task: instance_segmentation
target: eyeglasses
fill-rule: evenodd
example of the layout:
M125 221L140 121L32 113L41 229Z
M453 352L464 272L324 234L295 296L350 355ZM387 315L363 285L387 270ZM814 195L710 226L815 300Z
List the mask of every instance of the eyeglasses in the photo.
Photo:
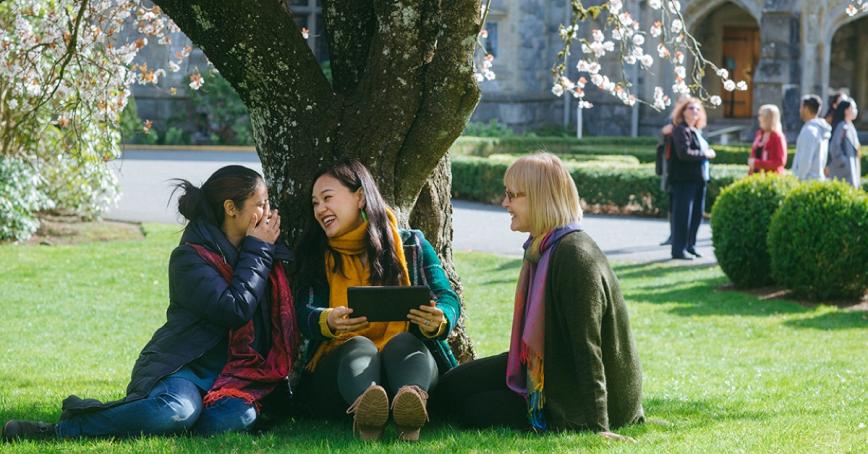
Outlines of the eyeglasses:
M511 203L513 199L526 196L526 193L522 192L514 192L507 190L505 190L504 194Z

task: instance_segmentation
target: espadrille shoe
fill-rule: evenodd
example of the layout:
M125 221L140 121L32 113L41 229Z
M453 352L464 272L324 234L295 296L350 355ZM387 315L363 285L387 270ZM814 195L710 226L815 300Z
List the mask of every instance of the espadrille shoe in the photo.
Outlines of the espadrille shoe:
M392 416L397 428L399 439L405 441L418 441L420 436L420 430L428 420L428 415L426 407L428 396L427 392L414 385L408 385L400 388L394 398L392 405Z
M354 436L362 440L371 441L379 439L388 420L389 412L389 405L387 393L383 387L375 384L365 390L347 410L347 414L354 414L353 429Z

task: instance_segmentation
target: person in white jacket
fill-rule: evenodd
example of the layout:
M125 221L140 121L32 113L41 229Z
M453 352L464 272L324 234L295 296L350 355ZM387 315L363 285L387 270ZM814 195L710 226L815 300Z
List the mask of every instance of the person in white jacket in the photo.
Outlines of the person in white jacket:
M804 124L797 139L795 156L793 161L792 172L801 181L817 180L822 181L826 180L824 169L827 163L829 140L831 136L831 128L827 122L817 116L820 110L821 99L815 95L807 95L802 98L800 113L801 118Z

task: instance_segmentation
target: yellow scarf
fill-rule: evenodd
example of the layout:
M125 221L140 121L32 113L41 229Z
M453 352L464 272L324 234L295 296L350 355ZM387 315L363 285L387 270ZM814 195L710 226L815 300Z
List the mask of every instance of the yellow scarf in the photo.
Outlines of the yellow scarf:
M366 260L366 242L368 221L364 221L359 227L338 237L328 240L331 249L341 257L343 273L334 272L334 257L330 251L325 252L325 272L329 287L329 306L333 308L341 306L348 306L347 292L349 287L370 285L370 270ZM322 357L356 335L371 339L380 351L392 337L408 330L410 322L373 322L363 330L343 333L319 346L308 366L313 371ZM396 253L402 270L401 285L410 286L408 268L395 216L388 208L387 213Z

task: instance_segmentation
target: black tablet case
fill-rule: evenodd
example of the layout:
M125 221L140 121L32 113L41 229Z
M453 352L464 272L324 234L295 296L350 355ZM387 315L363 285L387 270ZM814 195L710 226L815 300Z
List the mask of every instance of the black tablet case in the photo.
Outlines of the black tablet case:
M348 306L354 310L350 317L366 316L369 322L408 321L407 316L410 310L430 303L430 290L424 286L366 286L364 287L348 287Z

